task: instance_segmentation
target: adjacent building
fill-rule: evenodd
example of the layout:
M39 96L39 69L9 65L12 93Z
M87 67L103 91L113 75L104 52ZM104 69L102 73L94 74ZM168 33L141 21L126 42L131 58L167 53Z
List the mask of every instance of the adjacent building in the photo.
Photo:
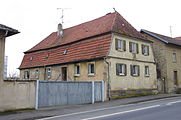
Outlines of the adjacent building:
M159 34L145 30L141 30L141 33L147 36L147 38L153 42L152 47L153 45L154 56L156 61L157 69L158 87L160 92L174 92L176 88L181 87L181 41L179 37L175 39L176 38L173 38Z
M4 25L0 24L0 80L1 82L4 77L4 62L5 54L4 56L5 52L5 38L16 34L19 33L18 31L14 29Z
M155 63L152 49L151 44L152 42L145 37L139 32L122 17L118 12L109 13L104 16L66 29L63 29L61 24L58 25L58 31L52 33L47 37L28 51L24 52L25 54L21 64L19 68L20 70L20 79L35 80L77 81L99 81L104 80L107 84L108 92L114 91L127 90L148 90L146 89L153 90L157 88L156 71L156 67Z
M3 78L6 79L7 78L7 74L8 62L8 56L5 56L4 61L4 74Z

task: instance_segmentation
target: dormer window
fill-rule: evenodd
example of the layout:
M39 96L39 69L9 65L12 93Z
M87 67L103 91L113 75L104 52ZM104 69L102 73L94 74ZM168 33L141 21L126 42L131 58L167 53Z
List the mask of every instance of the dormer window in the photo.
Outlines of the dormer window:
M33 57L31 57L30 56L29 61L32 61L33 59Z
M64 50L63 55L66 55L68 51L66 50Z

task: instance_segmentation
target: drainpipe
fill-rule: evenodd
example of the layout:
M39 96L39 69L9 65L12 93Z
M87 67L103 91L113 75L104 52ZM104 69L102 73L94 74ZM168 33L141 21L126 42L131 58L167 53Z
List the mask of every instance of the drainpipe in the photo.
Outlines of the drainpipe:
M46 73L46 65L44 65L44 79L45 81Z
M108 74L108 83L107 88L108 96L109 102L111 99L111 92L110 79L110 62L105 59L107 58L104 58L104 60L108 66L108 72L107 70Z

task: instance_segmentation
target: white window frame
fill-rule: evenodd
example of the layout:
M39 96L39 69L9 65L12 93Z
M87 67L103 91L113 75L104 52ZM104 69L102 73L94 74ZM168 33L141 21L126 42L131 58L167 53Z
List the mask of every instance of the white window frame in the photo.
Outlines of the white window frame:
M75 65L74 68L74 76L80 76L80 65ZM79 74L78 71L78 67L79 69Z
M149 46L147 45L142 45L143 49L142 48L143 52L142 50L143 55L149 55Z
M118 68L117 68L116 66L116 71L118 69L118 71L117 71L119 76L125 76L126 74L126 64L118 64L120 63L117 64Z
M47 78L51 78L52 71L51 68L47 68Z
M24 71L24 79L30 79L30 71Z
M38 79L39 79L39 70L35 70L35 78Z
M150 76L149 66L145 66L145 76L148 77Z
M172 56L172 62L177 62L177 60L176 53L173 53Z
M122 51L126 51L126 41L124 40L116 39L117 44L116 48L117 46L117 50Z
M131 73L132 76L139 76L140 72L139 74L140 71L138 70L140 69L139 66L140 65L130 65L132 66Z
M130 50L131 48L130 52L133 53L138 53L138 50L136 50L140 48L137 48L137 44L138 46L139 47L138 43L131 42L128 44L131 44L131 46Z
M88 75L90 76L94 76L95 74L95 63L88 63ZM93 64L93 70L92 72L91 67Z

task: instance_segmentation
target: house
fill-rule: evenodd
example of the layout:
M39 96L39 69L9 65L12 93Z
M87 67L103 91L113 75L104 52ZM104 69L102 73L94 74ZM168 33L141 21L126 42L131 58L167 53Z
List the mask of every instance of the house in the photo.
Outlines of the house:
M6 37L7 37L20 33L18 31L14 29L1 24L0 25L0 81L4 80L3 79L4 73L4 61L5 55L4 57L5 51L5 41Z
M145 90L152 90L156 89L156 67L151 46L152 42L147 39L141 34L121 16L118 12L109 13L104 16L66 29L63 29L61 24L58 25L58 31L52 33L47 37L39 43L32 48L25 52L25 54L21 64L19 68L20 70L20 79L39 80L50 80L73 81L99 81L103 80L107 83L108 95L111 93L122 90L136 90L140 89Z
M181 40L181 37L175 37L175 39L180 40Z
M181 40L177 40L178 38L175 39L170 37L159 34L145 30L141 30L141 33L147 36L147 38L153 42L153 50L156 61L157 69L157 77L159 80L159 91L164 92L173 92L177 87L181 87Z

